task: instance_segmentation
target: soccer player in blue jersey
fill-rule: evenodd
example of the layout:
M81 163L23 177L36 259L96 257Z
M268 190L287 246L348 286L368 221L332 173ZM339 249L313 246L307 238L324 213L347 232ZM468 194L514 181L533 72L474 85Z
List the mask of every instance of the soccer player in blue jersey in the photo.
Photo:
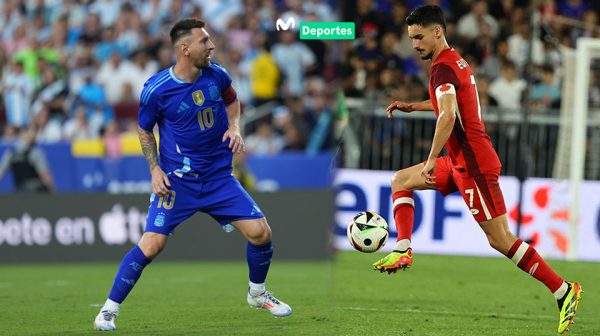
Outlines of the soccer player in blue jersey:
M250 196L232 175L232 153L245 151L245 146L239 129L240 104L231 84L232 80L226 70L219 65L211 62L211 54L215 47L201 20L185 19L176 23L170 32L170 37L176 52L176 64L150 78L145 84L141 97L139 112L139 138L152 175L152 191L145 232L138 243L123 259L106 302L95 320L95 328L99 330L116 330L115 319L119 312L119 308L140 277L143 270L164 248L168 237L178 225L199 211L209 214L226 229L234 225L247 240L247 261L249 268L249 287L247 299L249 306L268 309L274 316L289 316L292 311L288 305L272 296L265 288L265 281L273 252L271 241L271 230L262 212ZM160 146L158 152L153 129L157 123L160 137Z

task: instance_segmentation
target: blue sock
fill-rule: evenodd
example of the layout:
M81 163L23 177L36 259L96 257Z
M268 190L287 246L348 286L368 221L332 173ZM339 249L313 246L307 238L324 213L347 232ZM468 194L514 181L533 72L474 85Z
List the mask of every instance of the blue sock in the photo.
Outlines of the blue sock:
M248 242L247 245L247 261L249 268L249 278L252 283L260 284L264 283L268 272L271 260L273 254L273 250L271 242L264 245L255 245Z
M140 276L145 266L149 264L152 260L146 257L137 245L127 253L123 259L116 275L114 283L109 294L109 299L118 303L122 303L133 288Z

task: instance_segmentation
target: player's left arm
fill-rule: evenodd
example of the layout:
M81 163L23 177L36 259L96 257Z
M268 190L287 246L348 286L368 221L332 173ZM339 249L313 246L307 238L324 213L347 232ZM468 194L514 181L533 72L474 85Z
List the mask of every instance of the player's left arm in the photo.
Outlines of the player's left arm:
M455 88L453 84L446 83L438 86L435 90L437 102L438 102L439 112L431 148L426 164L422 171L427 183L434 184L435 180L433 175L433 171L435 167L435 162L452 132L456 118L456 109L457 105Z
M240 122L241 106L234 88L230 85L226 90L222 92L222 97L225 104L228 118L228 129L223 136L222 142L225 142L229 138L229 147L233 153L245 152L245 145L241 135Z

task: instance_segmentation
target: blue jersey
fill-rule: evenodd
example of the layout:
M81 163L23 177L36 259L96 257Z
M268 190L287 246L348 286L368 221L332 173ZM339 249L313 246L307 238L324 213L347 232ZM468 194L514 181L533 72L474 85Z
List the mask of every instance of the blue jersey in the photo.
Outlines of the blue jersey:
M195 82L191 83L182 80L176 76L171 67L156 74L146 82L142 91L138 116L139 125L143 130L152 131L155 124L159 126L159 166L169 175L173 174L181 178L191 177L195 180L207 181L222 178L231 174L232 151L228 147L229 141L221 141L228 128L228 120L226 108L221 95L231 84L231 78L224 68L217 64L212 63L209 67L202 68L201 72Z

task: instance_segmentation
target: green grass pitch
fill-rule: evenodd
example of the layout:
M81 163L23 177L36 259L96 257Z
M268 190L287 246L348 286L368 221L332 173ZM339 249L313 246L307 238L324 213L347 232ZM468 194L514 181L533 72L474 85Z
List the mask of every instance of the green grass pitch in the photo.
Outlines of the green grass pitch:
M339 252L331 262L286 262L274 260L268 281L268 288L293 307L292 317L274 318L268 312L249 308L245 302L247 271L245 262L172 262L157 260L146 269L138 284L122 307L115 335L422 335L556 335L558 315L555 301L545 287L519 270L505 258L484 258L419 255L417 250L413 269L393 275L382 274L371 270L371 263L384 254L364 254L356 252ZM93 331L92 322L110 287L117 267L116 263L0 265L0 335L90 335L107 334ZM600 321L597 317L600 310L600 263L574 263L551 261L551 265L562 275L581 282L585 291L576 320L568 335L600 335Z

